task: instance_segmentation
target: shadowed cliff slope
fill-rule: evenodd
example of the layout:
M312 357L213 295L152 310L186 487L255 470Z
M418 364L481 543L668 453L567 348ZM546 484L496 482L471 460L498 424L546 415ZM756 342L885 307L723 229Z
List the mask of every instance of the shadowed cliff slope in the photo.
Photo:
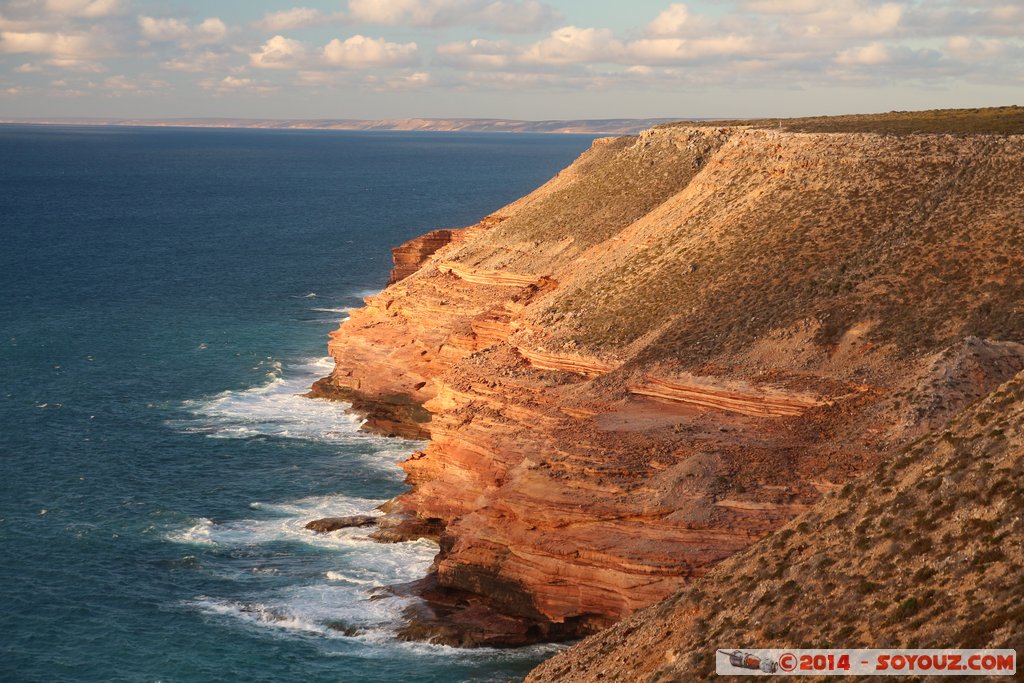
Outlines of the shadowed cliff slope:
M444 528L429 598L406 635L462 644L507 644L590 633L661 599L772 532L909 441L936 427L1024 369L1024 138L1019 135L808 133L733 125L658 128L634 137L600 140L574 164L530 195L441 241L411 243L396 252L396 281L334 332L329 347L338 367L314 392L351 401L377 431L430 437L429 446L403 464L413 489L392 503L388 541Z

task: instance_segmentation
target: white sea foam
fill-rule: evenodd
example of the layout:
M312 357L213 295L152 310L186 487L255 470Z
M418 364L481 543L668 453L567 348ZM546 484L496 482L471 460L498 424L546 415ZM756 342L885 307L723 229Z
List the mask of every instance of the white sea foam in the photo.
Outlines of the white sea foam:
M403 610L411 600L379 592L381 587L412 581L426 574L438 549L436 544L425 540L392 544L376 543L369 538L370 529L352 527L321 535L305 529L304 524L314 517L355 514L373 514L381 501L343 496L321 496L283 503L255 503L249 506L261 513L259 518L238 520L217 524L206 518L195 520L189 527L167 534L170 541L229 549L259 546L280 541L298 542L334 552L331 569L310 580L308 575L296 579L296 583L264 592L248 601L203 596L189 603L191 607L209 615L229 617L248 625L271 629L282 634L316 634L329 637L352 637L355 628L357 638L380 643L392 641Z
M322 307L314 307L309 310L320 312L335 313L347 315L351 313L355 309L352 307L340 307L336 308Z
M195 608L204 613L211 615L227 616L249 623L298 632L326 634L327 627L284 612L271 606L256 602L247 603L202 597L191 602Z
M383 544L373 541L369 536L373 529L352 527L328 533L316 533L304 527L310 520L325 517L380 514L376 509L382 500L337 495L313 497L285 503L254 503L249 506L266 514L259 517L216 523L206 518L194 519L187 527L169 532L165 537L172 542L195 545L230 547L258 546L271 543L288 542L337 551L339 555L339 566L331 572L330 580L343 581L362 586L380 586L414 580L426 574L437 551L437 544L426 540L393 544Z
M372 453L371 463L398 478L400 471L394 466L416 448L415 443L375 436L359 431L363 421L357 416L347 412L347 405L341 402L305 397L314 381L330 373L334 366L330 356L285 366L276 361L268 361L263 364L267 371L267 381L260 385L242 390L228 390L204 400L186 401L184 405L192 415L191 419L179 420L174 424L184 431L204 434L213 438L249 438L265 436L308 440L361 446L361 451Z
M353 292L352 295L357 298L362 299L370 298L376 296L381 293L382 289L364 289Z
M360 578L356 578L352 576L352 572L346 573L335 571L327 571L324 575L328 581L348 583L348 584L364 586L376 586L376 580L369 578L364 579Z
M387 595L356 586L331 584L293 587L253 601L227 600L203 596L189 603L190 607L208 615L228 618L244 625L262 628L286 637L307 636L347 639L365 646L357 650L344 650L344 656L371 659L393 656L397 650L423 658L470 661L511 661L552 655L568 646L557 644L542 644L513 650L490 648L464 649L422 642L407 642L396 639L396 632L402 622L402 612L417 599ZM328 650L323 653L330 657L333 653Z
M382 587L409 582L426 576L439 548L427 540L390 544L376 543L369 537L373 528L347 528L320 535L304 528L310 520L325 517L380 514L377 508L384 500L331 494L288 501L253 501L245 518L218 522L198 517L164 535L171 542L195 546L212 555L205 568L237 583L230 596L200 596L187 605L205 614L286 637L349 638L366 645L367 658L398 646L394 634L411 599L380 592ZM379 470L382 477L401 478L402 472L396 465L418 446L413 442L370 435L360 431L361 420L347 413L343 403L304 397L312 382L333 370L333 359L323 358L285 365L268 358L257 367L266 371L266 381L250 389L227 391L208 398L185 402L189 416L174 423L180 429L216 438L287 438L339 444L341 452ZM304 546L315 552L282 551L280 543ZM349 309L329 309L321 312L347 313Z
M396 640L396 632L402 621L402 612L417 599L395 596L344 580L312 585L296 585L262 596L257 601L231 600L202 596L189 603L191 607L209 615L228 617L247 625L271 629L285 635L315 635L336 638L350 638L370 647L363 656L375 657L390 649L399 648L433 654L456 654L458 650L425 644L406 644Z
M213 545L215 544L210 535L210 529L215 525L212 521L206 518L200 518L190 527L168 533L166 537L169 540L178 543L197 545Z
M346 529L326 534L315 534L301 527L314 514L370 514L379 501L341 496L323 496L281 503L251 503L250 508L259 512L262 517L218 524L199 518L190 527L168 537L175 541L217 546L248 546L283 540L296 540L337 551L332 568L315 577L304 575L292 584L234 598L201 596L185 604L188 608L245 628L255 628L275 637L341 639L359 647L344 649L344 656L370 660L394 656L398 652L418 658L445 661L512 661L554 654L565 646L548 644L513 650L482 648L469 650L419 642L404 642L395 638L405 609L417 599L391 595L380 588L419 579L428 572L438 545L424 540L408 543L382 544L369 541L366 529ZM326 657L339 653L325 649Z
M395 627L399 623L402 611L409 605L411 599L392 596L372 600L369 591L353 587L325 585L284 591L279 595L251 602L219 599L203 596L191 602L190 606L208 615L228 617L249 625L273 629L285 635L315 635L338 638L354 637L369 643L385 645L395 641Z

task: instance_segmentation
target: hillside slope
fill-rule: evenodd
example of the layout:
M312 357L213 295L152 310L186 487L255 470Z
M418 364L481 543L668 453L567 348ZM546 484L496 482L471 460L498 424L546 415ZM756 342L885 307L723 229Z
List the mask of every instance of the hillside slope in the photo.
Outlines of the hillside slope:
M539 666L527 680L532 683L608 680L662 682L712 679L715 650L722 647L967 648L1024 648L1024 543L1024 376L1023 372L941 430L903 448L872 471L851 482L769 538L719 564L711 573L664 602L642 611Z
M441 545L425 608L415 614L407 636L461 644L511 644L591 633L670 595L721 561L765 537L903 444L938 426L1024 369L1024 138L1019 135L807 133L738 126L661 127L633 137L602 140L548 184L473 226L396 250L396 281L334 332L329 347L337 368L313 393L350 401L378 432L430 437L429 447L402 464L413 488L390 505L386 540L439 533Z

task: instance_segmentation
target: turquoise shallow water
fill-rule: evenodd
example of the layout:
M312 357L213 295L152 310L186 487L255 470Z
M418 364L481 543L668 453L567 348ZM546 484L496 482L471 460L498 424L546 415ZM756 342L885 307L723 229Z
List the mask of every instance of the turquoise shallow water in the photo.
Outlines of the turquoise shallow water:
M327 371L326 335L364 295L382 287L391 264L387 248L435 227L466 225L542 183L590 144L588 136L523 136L0 126L0 378L0 544L4 556L0 569L0 679L7 681L503 681L522 675L553 648L471 652L396 641L391 637L400 600L367 600L373 587L422 576L436 549L429 544L371 544L358 529L317 538L301 529L308 518L365 511L404 488L396 465L415 444L363 435L337 405L298 396ZM361 630L349 638L329 627L338 622Z

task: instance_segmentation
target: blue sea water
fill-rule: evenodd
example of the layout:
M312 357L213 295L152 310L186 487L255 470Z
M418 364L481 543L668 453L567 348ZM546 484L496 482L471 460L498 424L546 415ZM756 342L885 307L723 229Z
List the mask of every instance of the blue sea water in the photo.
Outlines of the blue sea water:
M339 405L301 397L313 380L327 373L326 335L364 295L382 287L390 267L389 248L431 228L467 225L546 180L588 146L592 137L573 136L0 126L0 599L0 679L7 681L503 681L521 676L554 648L467 651L395 641L393 631L402 599L369 600L373 588L423 576L437 548L428 542L386 545L369 542L363 529L316 537L301 526L320 516L365 512L404 489L397 464L416 444L362 434ZM330 625L355 626L360 634L347 637Z

